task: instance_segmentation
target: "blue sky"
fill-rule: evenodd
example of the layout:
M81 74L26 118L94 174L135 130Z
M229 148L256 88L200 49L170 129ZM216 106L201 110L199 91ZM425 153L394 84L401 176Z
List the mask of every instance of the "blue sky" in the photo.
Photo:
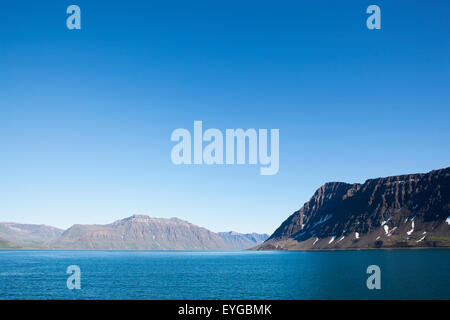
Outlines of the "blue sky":
M124 1L111 3L107 1L11 1L0 4L0 221L43 223L65 228L75 223L107 223L134 214L146 214L157 217L177 217L216 231L273 232L287 216L302 206L319 186L328 181L364 182L367 178L427 171L448 166L450 157L450 25L448 1L206 1ZM172 131L177 128L193 129L193 120L202 120L204 128L278 128L280 132L280 170L275 176L259 176L259 166L175 166L170 159ZM66 9L72 3L81 7L82 30L69 31L66 27ZM381 7L381 30L367 30L365 10L372 3Z

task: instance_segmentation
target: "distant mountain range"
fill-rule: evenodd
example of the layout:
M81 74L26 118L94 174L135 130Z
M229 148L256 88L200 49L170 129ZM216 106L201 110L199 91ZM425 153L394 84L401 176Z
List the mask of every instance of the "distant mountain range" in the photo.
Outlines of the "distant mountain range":
M357 183L329 182L320 187L303 207L289 216L269 238L267 234L224 232L215 233L177 218L168 219L154 218L143 215L136 215L105 225L81 225L77 224L66 230L58 229L50 226L12 223L0 223L0 248L94 249L141 250L221 250L240 249L273 250L320 250L343 249L396 248L432 247L450 247L450 167L423 174L412 174L370 179L362 184Z
M49 226L41 225L10 223L6 222L4 223L0 223L0 248L19 248L23 247L28 248L44 248L49 247L51 243L57 239L63 232L63 230Z
M177 218L166 219L160 218L154 218L144 215L135 215L106 225L84 225L76 224L66 230L58 229L50 226L12 223L0 223L0 248L72 249L124 250L217 250L246 249L261 243L268 238L268 234L242 234L234 232L227 232L215 233Z
M299 250L332 249L384 248L433 247L450 247L450 167L423 174L412 174L395 176L367 180L364 184L351 184L340 182L331 182L321 186L301 209L295 212L262 244L254 248L261 250Z
M225 240L226 243L235 249L250 248L255 246L263 242L268 239L269 235L267 234L259 234L255 233L247 234L243 234L231 231L229 232L219 232L218 234L221 238Z

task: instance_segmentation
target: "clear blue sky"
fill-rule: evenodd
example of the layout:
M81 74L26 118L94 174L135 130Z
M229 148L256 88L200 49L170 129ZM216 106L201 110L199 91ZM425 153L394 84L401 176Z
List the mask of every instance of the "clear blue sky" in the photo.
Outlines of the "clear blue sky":
M364 182L366 178L428 171L450 165L450 3L446 1L163 1L78 1L2 1L0 8L0 221L43 223L65 228L75 223L107 223L136 213L159 217L177 217L216 231L273 232L287 216L302 206L319 186L328 181ZM205 128L280 128L280 170L276 176L259 176L259 166L176 166L170 161L171 133L176 128L192 128L194 120L202 120ZM82 31L69 31L66 27L66 9L71 3L81 6ZM367 30L365 10L370 3L381 6L382 30Z

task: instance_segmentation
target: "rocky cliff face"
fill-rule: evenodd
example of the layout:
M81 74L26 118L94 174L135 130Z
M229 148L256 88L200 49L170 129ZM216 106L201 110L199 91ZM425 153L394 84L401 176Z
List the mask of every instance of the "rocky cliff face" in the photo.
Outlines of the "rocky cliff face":
M308 202L299 210L293 213L271 236L268 240L256 248L261 250L276 249L336 249L359 248L433 247L450 246L450 168L432 171L426 174L413 174L366 180L365 184L351 184L339 182L327 183L319 188Z

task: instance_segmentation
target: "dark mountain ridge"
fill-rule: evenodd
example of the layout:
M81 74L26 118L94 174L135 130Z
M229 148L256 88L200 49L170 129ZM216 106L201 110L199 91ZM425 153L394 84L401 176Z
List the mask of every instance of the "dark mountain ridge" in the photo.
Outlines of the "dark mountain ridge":
M368 180L362 184L357 183L351 184L340 182L330 182L321 186L301 209L295 212L262 244L255 248L260 250L279 249L291 250L304 249L339 249L362 248L433 247L450 247L450 206L449 202L450 188L450 168L431 171L426 174L409 174Z

